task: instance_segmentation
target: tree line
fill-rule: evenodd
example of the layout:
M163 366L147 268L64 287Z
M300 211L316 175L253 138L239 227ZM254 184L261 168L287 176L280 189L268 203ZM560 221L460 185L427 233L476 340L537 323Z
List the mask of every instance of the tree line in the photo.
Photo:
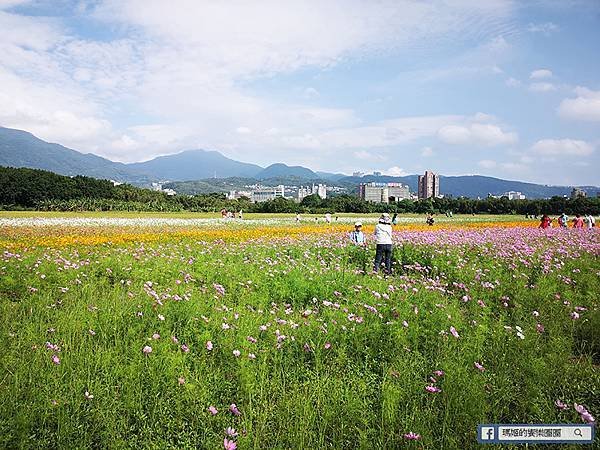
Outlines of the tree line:
M57 211L112 211L174 212L181 211L204 212L217 212L223 209L234 211L274 213L374 213L378 212L417 213L502 214L536 215L547 214L600 214L600 197L589 198L581 197L574 199L555 197L548 199L510 200L506 197L478 199L446 197L415 201L405 200L388 204L377 204L364 201L355 196L345 194L322 199L316 195L307 196L299 203L289 199L281 198L254 204L249 199L229 200L223 193L169 196L162 192L140 188L125 184L114 186L111 181L82 176L69 177L37 169L0 167L0 208L7 210L23 209Z

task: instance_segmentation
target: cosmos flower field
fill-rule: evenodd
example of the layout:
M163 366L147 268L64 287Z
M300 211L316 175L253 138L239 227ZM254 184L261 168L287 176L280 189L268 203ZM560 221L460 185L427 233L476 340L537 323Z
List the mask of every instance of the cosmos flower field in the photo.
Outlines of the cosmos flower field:
M242 225L186 224L0 222L0 448L402 448L461 449L477 447L476 432L478 423L592 423L600 413L600 231L594 230L538 230L533 223L460 220L430 227L408 222L395 228L394 273L388 277L371 272L375 246L355 247L348 241L348 220L332 225L248 221ZM373 226L365 220L367 235Z

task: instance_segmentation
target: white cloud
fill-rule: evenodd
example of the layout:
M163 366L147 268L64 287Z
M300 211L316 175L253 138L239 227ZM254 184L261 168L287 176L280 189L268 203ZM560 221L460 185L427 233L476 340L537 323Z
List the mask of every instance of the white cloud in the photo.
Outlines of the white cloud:
M409 174L403 169L397 166L393 166L382 173L385 175L397 177L401 177Z
M539 69L532 71L530 75L530 79L538 79L551 78L553 75L552 71L551 71L547 69Z
M521 82L518 80L512 77L509 77L505 82L506 85L510 87L517 87L521 85Z
M555 91L556 89L555 85L551 83L545 82L537 82L535 83L531 83L529 87L530 91L535 92L548 92Z
M250 128L241 126L243 127L240 127L236 128L236 132L239 134L248 134L252 133L252 130Z
M536 142L531 148L532 152L540 155L547 156L590 156L594 151L594 147L590 144L584 141L569 139L544 139Z
M547 36L555 32L559 31L559 26L551 22L542 23L538 24L530 23L527 28L528 31L532 33L539 33L543 34Z
M573 99L566 99L562 101L558 109L559 115L564 118L576 120L589 121L600 121L600 91L595 91L582 87L577 87L575 90L577 97Z
M517 142L518 138L517 133L504 131L501 127L493 124L473 123L469 125L450 125L440 128L438 132L438 136L440 140L448 144L457 145L482 145L487 146L508 145Z
M312 87L307 87L309 88L305 88L303 94L305 98L310 99L314 99L319 97L320 95L319 91L316 89Z
M478 162L478 164L479 166L486 169L491 169L496 167L497 165L496 161L492 160L482 160Z
M430 157L434 155L434 152L432 148L430 147L424 147L421 151L421 156L424 157Z

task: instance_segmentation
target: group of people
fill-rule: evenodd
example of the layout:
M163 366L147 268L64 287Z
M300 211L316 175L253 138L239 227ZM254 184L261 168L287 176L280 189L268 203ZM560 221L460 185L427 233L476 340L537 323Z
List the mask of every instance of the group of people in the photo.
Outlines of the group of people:
M571 220L572 224L572 228L581 229L586 228L591 229L596 226L595 218L590 214L584 215L583 218L580 214L576 214L576 217ZM553 227L553 219L546 214L541 217L539 228L545 229ZM564 212L556 218L559 227L564 228L568 228L569 218Z
M384 213L380 217L375 229L374 235L376 244L376 252L374 264L374 271L378 272L383 262L386 274L391 274L392 258L392 226L393 220L388 213ZM355 224L355 229L350 234L350 239L355 245L364 246L367 244L366 237L362 229L362 222L358 221Z
M236 211L230 211L224 208L220 211L222 219L237 219L235 218L243 219L243 211L240 209L238 213L234 212Z

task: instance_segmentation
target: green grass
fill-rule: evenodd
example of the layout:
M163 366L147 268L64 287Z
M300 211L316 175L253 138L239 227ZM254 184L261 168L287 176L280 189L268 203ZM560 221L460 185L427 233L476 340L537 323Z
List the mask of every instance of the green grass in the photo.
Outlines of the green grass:
M437 248L407 244L395 252L407 264L428 266L428 273L406 266L389 279L357 272L363 263L369 265L374 252L340 246L336 239L316 238L312 241L293 243L199 244L188 240L174 244L34 250L17 257L4 256L0 272L0 448L222 448L225 427L236 427L238 448L406 448L463 449L476 447L477 423L555 423L580 421L571 404L584 403L593 414L600 415L600 382L598 341L600 266L597 256L583 252L578 259L563 258L564 266L544 276L536 275L541 256L526 257L528 264L504 260L477 247ZM435 395L424 391L435 369L446 372L434 383L443 390ZM578 322L570 319L569 312L575 304L588 307ZM422 435L422 441L408 442L402 436L411 430ZM563 413L553 405L558 398L572 406ZM232 402L243 412L238 418L226 411ZM460 332L459 340L446 334L452 325ZM60 353L45 349L46 341L60 346ZM517 338L514 326L521 326L526 339ZM226 295L220 296L213 284L223 284ZM206 409L213 404L220 412L213 417ZM538 321L545 325L544 334L534 331ZM485 373L474 369L475 360L486 367ZM480 280L497 284L495 289L483 287ZM144 345L152 346L152 354L142 355ZM215 346L209 353L204 346L209 339ZM576 284L565 284L561 276L569 276ZM53 353L60 357L60 366L51 362ZM502 306L502 297L511 298L509 307ZM278 349L277 331L284 336ZM446 290L427 289L444 285ZM231 352L241 350L239 359Z

